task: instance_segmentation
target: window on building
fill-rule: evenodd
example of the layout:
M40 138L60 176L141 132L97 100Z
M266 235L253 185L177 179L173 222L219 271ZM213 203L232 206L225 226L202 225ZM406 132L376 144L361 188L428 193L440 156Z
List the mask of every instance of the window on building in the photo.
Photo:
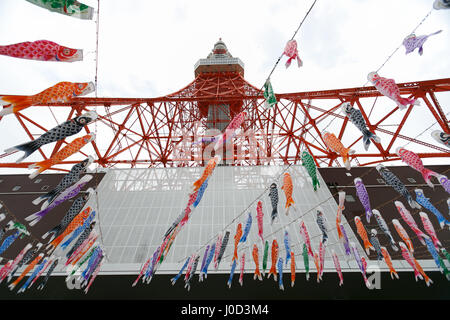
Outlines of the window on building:
M355 202L355 198L351 195L346 195L345 198L347 202Z

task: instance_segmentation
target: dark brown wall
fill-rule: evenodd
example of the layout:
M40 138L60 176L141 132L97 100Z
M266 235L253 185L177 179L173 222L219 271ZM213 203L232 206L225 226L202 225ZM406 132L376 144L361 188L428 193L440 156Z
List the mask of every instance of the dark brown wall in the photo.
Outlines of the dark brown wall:
M46 193L54 188L61 180L65 174L41 174L31 181L27 175L0 175L0 200L4 205L0 212L6 214L6 218L0 222L0 228L2 228L11 220L17 221L25 225L32 236L27 236L22 239L17 239L0 257L7 259L14 259L27 243L31 242L36 244L40 242L44 244L43 249L48 239L41 239L42 235L60 223L61 220L67 212L73 202L78 196L66 201L53 209L49 212L34 226L30 227L24 218L40 210L42 203L35 205L31 202L41 195ZM88 173L94 176L80 192L81 194L91 187L95 189L102 179L105 173ZM0 242L0 245L7 236L11 235L15 231L11 230L4 235ZM13 191L15 187L21 187L17 191ZM3 260L3 264L8 260Z
M343 213L356 235L356 227L354 221L354 216L359 215L368 233L372 228L377 230L380 243L388 249L392 259L403 259L400 249L397 253L390 248L388 239L379 228L373 215L369 224L366 220L364 208L356 195L356 189L354 183L354 178L361 177L369 195L372 209L377 209L386 221L393 236L396 241L403 241L397 233L391 221L395 219L399 220L411 239L415 250L414 255L415 259L432 259L426 247L421 244L415 234L404 221L394 205L395 200L401 201L411 213L419 228L425 232L418 212L423 211L427 214L435 229L438 237L443 246L450 252L450 229L440 229L436 216L425 209L414 209L409 206L405 198L396 192L392 187L376 179L382 179L375 167L354 167L349 171L344 168L319 168L320 173L327 184L337 203L338 201L338 191L344 191L353 197L354 202L346 201ZM419 172L407 166L386 167L392 172L406 185L415 200L415 194L414 189L418 188L423 190L426 197L430 198L431 203L441 212L446 219L450 220L449 211L446 201L450 196L439 183L436 178L432 178L434 189L428 186ZM449 176L450 166L446 165L426 166L435 172ZM369 259L376 259L376 255L372 250ZM416 182L410 182L407 178L412 178ZM362 240L357 236L363 246Z

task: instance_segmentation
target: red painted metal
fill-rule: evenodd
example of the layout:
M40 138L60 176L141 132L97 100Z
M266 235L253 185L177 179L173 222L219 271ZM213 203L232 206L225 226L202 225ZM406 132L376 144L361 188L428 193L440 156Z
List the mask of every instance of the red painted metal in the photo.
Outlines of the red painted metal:
M326 130L334 133L341 138L344 144L358 150L351 157L353 165L367 166L382 162L389 162L399 160L392 148L409 142L409 148L425 158L449 159L450 151L429 139L420 140L415 134L406 134L403 129L415 112L431 115L438 125L438 129L449 132L448 121L438 101L437 93L450 92L450 78L398 84L402 95L418 97L422 106L411 106L402 112L396 107L392 109L386 106L386 101L374 87L364 87L330 90L277 94L278 103L271 109L265 109L263 93L244 79L242 74L237 72L221 72L216 73L199 73L193 81L181 90L165 96L153 98L102 98L80 97L69 103L34 106L28 109L41 108L43 114L55 108L71 108L68 117L57 119L60 123L87 110L96 110L99 116L96 122L86 127L85 132L96 132L97 138L91 147L96 162L102 167L168 167L205 165L201 155L194 152L205 150L206 145L191 146L194 136L205 131L208 120L208 109L210 105L228 105L230 118L244 109L248 114L241 131L252 130L255 144L251 146L252 138L236 136L233 152L222 156L226 160L234 160L233 165L301 163L300 152L305 149L312 154L318 166L341 165L339 156L326 148L321 133ZM370 129L383 136L380 144L372 144L367 153L362 147L361 135L339 110L339 105L344 101L348 101L361 111ZM18 122L17 130L24 130L31 139L50 129L44 122L39 124L26 116L27 109L16 115ZM13 157L2 155L0 168L26 168L30 163L15 164ZM90 152L82 148L81 152L56 167L61 170L84 158ZM43 159L48 158L73 139L56 143L49 152L39 151ZM420 123L415 130L417 134L425 129L430 123ZM400 114L401 120L392 126L387 121ZM238 153L238 149L243 150L244 157ZM1 121L11 121L7 116ZM387 130L386 125L395 127ZM372 113L378 113L376 120ZM384 110L380 116L380 108Z

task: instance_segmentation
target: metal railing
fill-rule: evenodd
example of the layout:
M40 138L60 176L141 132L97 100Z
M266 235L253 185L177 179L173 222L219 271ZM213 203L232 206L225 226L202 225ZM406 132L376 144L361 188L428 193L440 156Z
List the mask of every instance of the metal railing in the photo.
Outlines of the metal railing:
M201 65L220 65L237 64L244 68L244 63L238 58L222 58L218 59L199 59L195 65L194 64L194 69L195 69Z

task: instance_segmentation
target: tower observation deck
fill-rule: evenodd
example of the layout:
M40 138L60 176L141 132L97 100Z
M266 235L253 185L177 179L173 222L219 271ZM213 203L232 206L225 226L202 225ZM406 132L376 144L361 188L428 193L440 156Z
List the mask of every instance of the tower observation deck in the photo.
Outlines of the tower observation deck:
M238 58L231 55L226 46L224 42L220 39L215 44L212 52L208 55L206 59L199 59L194 67L196 77L202 73L208 73L231 72L236 72L243 76L244 76L244 63Z

